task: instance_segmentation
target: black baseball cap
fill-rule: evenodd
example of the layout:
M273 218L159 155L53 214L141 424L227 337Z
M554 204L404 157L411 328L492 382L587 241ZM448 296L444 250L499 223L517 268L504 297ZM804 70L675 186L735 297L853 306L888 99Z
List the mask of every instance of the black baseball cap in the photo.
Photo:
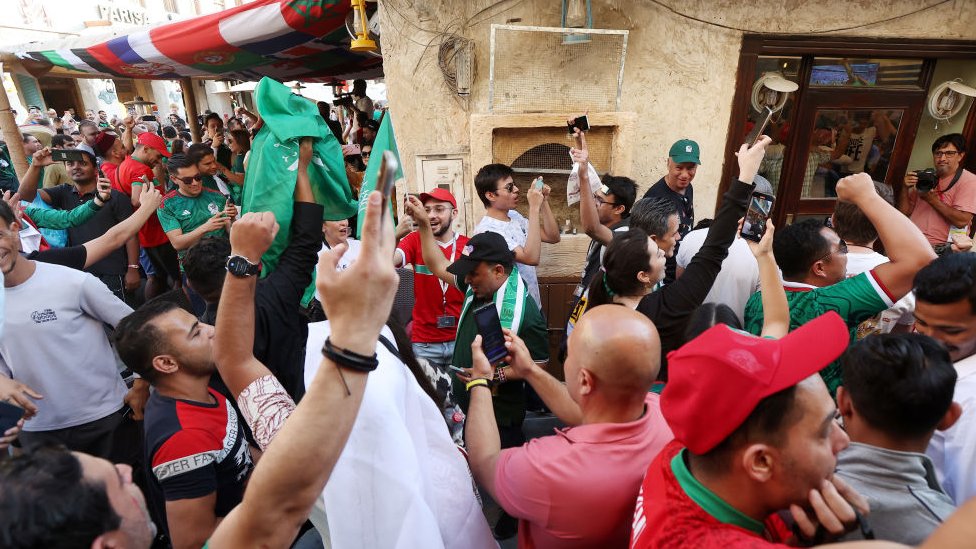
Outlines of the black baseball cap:
M459 280L463 280L479 263L484 262L509 266L514 263L514 254L509 248L504 238L500 234L492 232L486 232L473 236L462 250L462 256L448 267L448 271L456 276Z

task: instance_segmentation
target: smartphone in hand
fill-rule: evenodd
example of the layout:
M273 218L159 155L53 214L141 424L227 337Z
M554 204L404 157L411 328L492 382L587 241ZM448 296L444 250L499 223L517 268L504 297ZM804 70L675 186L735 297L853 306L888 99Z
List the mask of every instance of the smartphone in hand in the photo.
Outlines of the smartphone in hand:
M0 400L0 437L2 437L3 433L17 424L20 419L24 417L25 411L23 408Z
M765 193L754 192L751 197L750 204L743 222L743 227L740 233L742 238L756 242L761 241L766 229L766 223L768 219L775 199L773 195L763 194Z
M496 365L504 359L509 353L505 345L505 340L497 311L494 303L489 303L475 310L474 315L478 331L482 338L481 345L484 352L490 364Z

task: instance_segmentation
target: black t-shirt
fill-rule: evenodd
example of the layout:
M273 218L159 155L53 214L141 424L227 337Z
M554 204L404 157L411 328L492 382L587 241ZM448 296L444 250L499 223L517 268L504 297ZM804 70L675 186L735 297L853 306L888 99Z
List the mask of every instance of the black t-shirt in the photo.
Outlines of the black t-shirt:
M674 202L677 208L679 217L679 234L683 237L690 231L694 225L693 187L690 183L683 194L676 192L670 188L663 177L657 182L644 194L643 198L665 198Z
M97 212L94 217L80 226L68 229L68 242L70 246L77 246L101 236L118 223L128 218L132 213L131 198L113 188L111 200ZM55 209L70 210L95 196L94 191L81 196L75 186L70 184L63 184L42 190L51 198L50 205ZM103 259L88 267L86 271L95 275L112 275L125 276L128 263L126 250L124 245Z
M590 244L587 252L585 265L582 272L581 281L574 294L577 301L587 289L594 275L599 269L602 263L602 257L605 246L597 240L593 239ZM615 237L617 232L624 232L629 229L630 221L629 216L611 227Z

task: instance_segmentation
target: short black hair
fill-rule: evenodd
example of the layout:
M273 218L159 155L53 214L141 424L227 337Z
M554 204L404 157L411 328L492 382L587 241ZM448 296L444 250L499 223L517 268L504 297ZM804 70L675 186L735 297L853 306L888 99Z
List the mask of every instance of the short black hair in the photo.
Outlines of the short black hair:
M15 213L6 201L0 199L0 217L8 226L17 220Z
M914 291L916 300L938 305L954 303L964 299L969 301L971 314L976 314L976 254L968 253L953 253L939 257L923 268L916 275L914 281Z
M483 166L477 173L474 180L476 191L483 204L486 208L490 206L490 202L486 195L489 192L495 193L498 189L497 185L499 181L508 177L514 177L515 172L510 166L499 163L494 163Z
M147 381L151 383L156 379L156 372L152 364L154 358L165 352L165 339L161 331L151 323L158 317L180 307L176 303L162 300L153 300L145 304L121 320L116 327L113 336L117 352L125 365Z
M643 198L635 202L630 212L630 227L640 229L649 235L657 237L664 237L668 232L670 219L678 214L677 205L672 200L665 198Z
M614 197L614 201L618 205L625 206L621 218L626 218L630 216L631 209L636 199L637 189L636 181L628 177L608 175L602 177L602 184L607 186L609 193Z
M191 162L186 154L175 153L168 159L167 166L168 173L173 176L178 176L178 169L189 167L195 165L195 163Z
M177 129L173 126L164 126L162 129L163 138L164 137L168 139L173 139L177 138L178 134Z
M947 350L936 340L921 334L881 334L868 337L849 347L839 360L842 371L844 390L849 393L855 409L870 426L898 439L928 436L935 430L952 403L957 374Z
M213 112L209 112L204 118L203 125L207 127L209 120L213 119L218 121L221 127L223 126L223 121L220 115Z
M201 143L193 143L187 150L186 155L191 163L196 164L209 155L214 155L213 149L208 145Z
M742 330L743 328L738 317L730 306L724 303L703 303L696 310L689 320L685 330L685 342L690 341L716 325L723 324L735 329Z
M78 458L62 446L43 446L32 451L0 461L0 536L0 546L8 548L27 548L70 549L88 547L102 534L119 529L122 519L112 508L105 485L85 480L82 466Z
M934 141L932 147L932 152L933 154L939 149L947 145L951 144L961 153L966 153L966 138L960 133L952 133L941 136Z
M732 464L732 456L737 449L756 442L764 442L778 447L784 443L788 428L800 420L802 416L796 403L797 386L794 385L763 398L738 428L712 449L700 456L702 464L711 471L718 473L727 472Z
M52 148L64 148L66 144L70 143L70 144L74 145L74 139L69 135L57 134L52 137L52 142L51 144Z
M806 219L783 228L777 229L774 236L773 249L775 259L784 277L789 279L803 277L817 260L830 253L830 244L821 232L824 227L823 222L815 219Z
M226 263L231 251L229 240L222 236L206 236L188 250L183 259L183 264L185 275L195 291L208 300L215 300L220 294L226 274Z

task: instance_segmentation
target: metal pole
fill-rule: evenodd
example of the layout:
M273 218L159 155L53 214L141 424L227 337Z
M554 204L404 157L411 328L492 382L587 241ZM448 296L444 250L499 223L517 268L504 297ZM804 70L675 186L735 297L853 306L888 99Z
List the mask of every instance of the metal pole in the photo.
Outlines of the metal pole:
M28 168L25 151L23 145L22 134L18 128L12 112L9 99L7 95L6 88L0 85L0 115L0 129L7 146L18 179L23 180L26 175ZM0 65L0 78L2 78L3 68L2 62Z
M200 127L197 121L198 113L192 86L193 82L190 77L180 79L182 92L187 118L187 124L194 143L198 143L202 142L200 132Z

